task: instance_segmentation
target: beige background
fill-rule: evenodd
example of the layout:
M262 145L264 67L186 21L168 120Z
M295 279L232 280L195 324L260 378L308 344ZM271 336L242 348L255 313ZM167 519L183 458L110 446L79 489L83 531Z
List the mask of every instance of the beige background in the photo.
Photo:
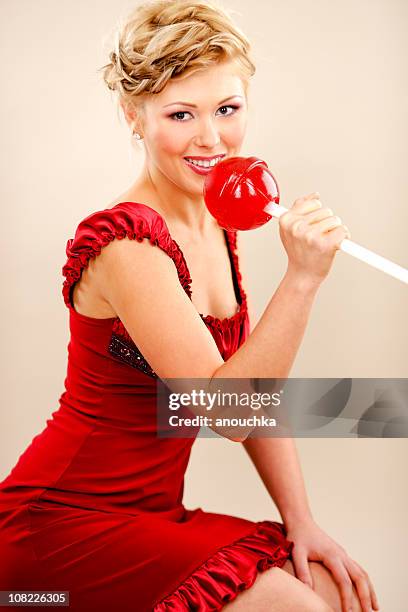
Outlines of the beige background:
M28 443L45 425L63 391L68 337L68 312L60 295L66 242L84 216L103 207L128 186L142 164L142 153L133 151L125 122L118 120L114 103L96 71L108 58L105 40L119 16L134 6L134 2L101 0L3 0L1 7L2 125L3 141L1 182L3 230L1 243L3 316L2 345L3 398L0 435L0 478L4 478ZM349 225L354 240L407 267L407 202L408 4L403 0L293 0L255 1L229 0L223 4L236 12L236 20L253 42L258 71L252 83L250 124L243 154L254 154L267 160L279 182L284 206L290 206L295 198L318 189L324 202ZM407 522L407 440L303 439L297 441L312 508L320 525L366 568L375 583L383 612L404 612L408 604L406 576ZM291 374L300 377L407 377L407 286L339 252L331 273L318 294L309 325ZM185 505L256 520L280 518L242 447L223 440L201 439L195 444L186 480ZM286 269L286 257L274 221L262 228L241 235L243 268L252 309L252 325L256 323Z

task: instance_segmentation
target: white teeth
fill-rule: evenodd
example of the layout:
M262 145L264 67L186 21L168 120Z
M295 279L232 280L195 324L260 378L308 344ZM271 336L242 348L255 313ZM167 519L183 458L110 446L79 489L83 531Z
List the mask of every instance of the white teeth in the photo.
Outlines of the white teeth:
M207 168L212 167L218 163L222 158L223 157L218 157L211 160L194 160L190 158L186 158L186 160L194 165Z

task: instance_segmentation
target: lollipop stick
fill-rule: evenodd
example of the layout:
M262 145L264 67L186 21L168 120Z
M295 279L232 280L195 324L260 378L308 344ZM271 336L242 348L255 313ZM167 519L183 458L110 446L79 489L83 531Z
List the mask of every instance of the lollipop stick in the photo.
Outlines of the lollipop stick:
M340 249L345 252L392 276L407 284L408 284L408 270L393 262L377 254L354 242L348 239L344 239L340 245Z
M408 284L408 270L389 260L348 239L344 239L339 246L340 250L351 255L356 258L361 260L395 278L407 284ZM289 210L288 209L280 205L271 202L263 209L268 213L277 218L278 218Z

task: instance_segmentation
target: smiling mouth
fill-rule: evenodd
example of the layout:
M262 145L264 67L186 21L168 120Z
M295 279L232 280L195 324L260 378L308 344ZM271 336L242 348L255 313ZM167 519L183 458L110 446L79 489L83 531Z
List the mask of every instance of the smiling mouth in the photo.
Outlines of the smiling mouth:
M215 166L220 161L226 156L223 154L218 156L214 156L210 158L206 158L186 157L184 158L187 162L199 168L211 168Z

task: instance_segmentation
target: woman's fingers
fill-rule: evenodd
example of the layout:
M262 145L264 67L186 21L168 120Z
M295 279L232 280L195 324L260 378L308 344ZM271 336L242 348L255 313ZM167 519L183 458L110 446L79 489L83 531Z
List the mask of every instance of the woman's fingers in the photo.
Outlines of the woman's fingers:
M344 562L347 570L349 574L355 585L361 605L363 612L371 612L371 596L369 587L364 570L362 570L354 564L351 559L346 559Z
M332 216L334 215L334 213L332 209L327 207L322 207L318 209L307 213L305 218L309 224L311 224L315 223Z
M332 573L334 580L337 584L339 589L342 606L342 612L351 612L352 608L352 583L348 573L344 565L341 561L339 557L328 556L327 558L323 559L323 563ZM364 607L363 612L368 612Z
M279 234L288 256L288 269L293 275L297 275L311 279L315 283L320 284L327 276L332 266L336 252L345 238L351 238L348 230L342 223L340 217L334 215L331 209L323 208L319 193L315 192L297 199L289 210L279 217Z
M352 609L352 601L353 583L354 583L360 603L363 612L371 612L372 608L379 610L378 602L373 588L367 573L359 565L346 555L342 560L337 557L333 562L332 556L324 560L325 565L330 569L339 588L342 604L343 612L350 612Z
M360 601L362 601L362 595L368 603L367 610L371 611L371 607L375 610L379 610L379 603L372 583L366 571L355 561L349 557L347 557L344 562L346 568L353 581L355 582ZM365 610L364 606L362 610Z
M317 198L315 194L310 194L309 196L303 197L296 199L292 206L289 210L293 213L298 214L306 214L316 210L322 208L322 204L319 198Z
M318 233L323 234L328 232L335 228L336 228L342 225L340 217L336 216L331 216L322 220L317 224L312 225L309 231Z
M292 558L296 574L296 577L304 583L308 585L313 589L314 587L313 580L309 565L306 551L300 548L295 545L292 552Z

